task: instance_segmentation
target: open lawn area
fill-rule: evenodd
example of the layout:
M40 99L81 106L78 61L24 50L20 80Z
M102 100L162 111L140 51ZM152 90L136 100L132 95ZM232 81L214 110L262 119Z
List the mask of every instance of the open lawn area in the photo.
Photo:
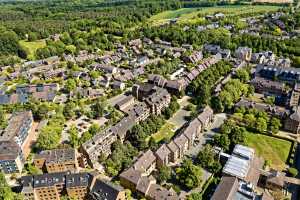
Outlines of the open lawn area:
M292 143L288 141L264 135L251 133L247 133L246 136L246 145L251 147L255 149L256 154L271 162L271 167L276 169L281 170L285 169L285 164L288 158L289 153Z
M39 40L31 42L25 41L26 40L22 40L20 41L19 42L20 46L25 50L27 54L27 58L31 60L34 60L35 58L35 53L37 49L42 48L46 46L46 44L45 40Z
M184 8L176 10L166 11L160 13L151 17L149 20L150 23L154 25L159 25L164 23L171 19L176 18L178 18L178 22L181 23L195 23L200 21L204 19L201 16L199 19L199 15L203 16L212 14L220 12L224 13L226 15L238 15L245 14L258 13L271 11L275 11L279 8L281 7L277 6L261 5L238 5L236 6L220 6L212 7L190 8Z
M153 139L154 137L155 142L157 142L157 143L166 138L168 139L172 138L175 133L173 130L175 127L173 124L167 122L167 123L164 124L159 131L151 136Z

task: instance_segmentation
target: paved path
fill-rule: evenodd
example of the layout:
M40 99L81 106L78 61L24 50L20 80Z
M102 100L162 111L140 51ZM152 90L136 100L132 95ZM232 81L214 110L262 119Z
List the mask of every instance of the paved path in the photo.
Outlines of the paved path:
M190 96L185 96L184 97L178 100L179 106L180 104L180 109L166 122L168 122L175 125L175 131L179 129L187 122L186 117L190 116L190 111L188 111L184 109L189 103Z

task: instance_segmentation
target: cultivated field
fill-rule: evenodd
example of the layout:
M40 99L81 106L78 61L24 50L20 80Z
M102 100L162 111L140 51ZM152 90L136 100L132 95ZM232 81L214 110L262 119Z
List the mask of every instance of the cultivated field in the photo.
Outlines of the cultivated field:
M276 169L281 170L285 169L285 164L288 158L289 153L292 143L288 141L264 135L251 133L247 133L249 134L246 134L246 145L251 147L255 149L257 155L258 155L271 162L271 167Z
M271 11L275 11L280 7L278 6L258 5L254 6L250 5L239 5L237 6L223 6L213 7L191 8L184 8L176 10L170 11L165 11L151 17L148 22L154 25L159 25L167 22L171 19L177 18L178 22L181 23L195 23L200 21L203 20L203 16L221 12L227 15L235 15L248 14L266 12Z

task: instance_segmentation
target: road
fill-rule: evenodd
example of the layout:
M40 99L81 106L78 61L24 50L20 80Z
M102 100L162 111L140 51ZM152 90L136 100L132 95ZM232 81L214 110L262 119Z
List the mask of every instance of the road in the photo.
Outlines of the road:
M111 98L107 100L108 104L112 106L113 107L119 102L128 96L125 95L126 92L124 92Z
M196 157L198 153L208 141L211 141L214 136L217 132L218 128L222 125L227 118L226 114L224 113L219 113L221 114L217 114L214 116L214 120L212 124L209 128L208 130L203 133L203 136L200 140L188 153L189 156L193 158L195 158L195 155Z

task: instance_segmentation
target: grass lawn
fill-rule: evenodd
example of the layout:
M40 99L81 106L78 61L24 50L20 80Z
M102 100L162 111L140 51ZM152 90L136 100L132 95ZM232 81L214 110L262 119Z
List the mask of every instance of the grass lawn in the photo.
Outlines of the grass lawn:
M34 60L35 58L35 53L37 49L42 48L46 46L46 44L45 40L39 40L31 42L25 41L26 40L22 40L20 41L19 42L20 46L25 50L27 54L27 58L31 60Z
M149 22L154 25L159 25L164 23L173 18L178 18L178 22L181 23L195 23L204 19L198 17L198 14L205 15L213 14L219 12L221 12L227 15L235 15L246 14L272 11L276 11L276 10L281 7L278 6L260 5L239 5L235 6L221 6L213 7L191 8L184 8L176 10L166 11L165 11L153 16L149 19Z
M172 138L175 133L172 129L176 128L175 127L175 125L167 122L167 123L164 124L159 131L151 136L153 139L154 137L155 142L159 142L164 139L167 138Z
M292 143L288 141L264 135L251 133L247 133L246 136L246 145L251 147L255 149L256 153L257 154L262 157L266 160L270 160L271 162L271 167L276 169L281 170L285 169L285 164L288 158L289 153Z

